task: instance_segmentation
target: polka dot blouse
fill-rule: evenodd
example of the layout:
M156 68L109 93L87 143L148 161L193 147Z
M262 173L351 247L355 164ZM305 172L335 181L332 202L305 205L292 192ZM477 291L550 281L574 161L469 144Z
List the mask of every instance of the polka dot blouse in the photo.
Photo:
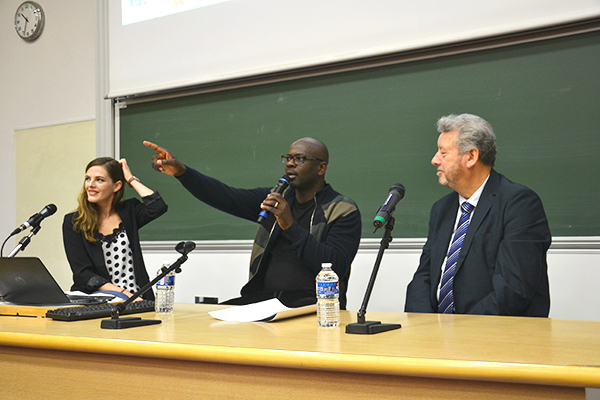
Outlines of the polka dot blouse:
M105 263L108 271L111 277L111 282L116 285L132 293L140 289L136 283L133 264L133 256L129 240L125 231L124 225L121 223L118 228L114 230L112 234L105 236L101 234L101 240Z

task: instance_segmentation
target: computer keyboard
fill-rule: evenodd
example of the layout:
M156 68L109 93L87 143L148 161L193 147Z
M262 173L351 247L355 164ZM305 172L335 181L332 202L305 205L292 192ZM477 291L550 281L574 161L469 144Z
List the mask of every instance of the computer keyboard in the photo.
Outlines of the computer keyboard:
M93 305L75 307L60 308L47 311L46 316L55 320L68 321L73 321L89 319L110 317L115 305L114 303L109 303L105 304ZM154 301L150 300L142 300L130 303L120 315L155 311Z

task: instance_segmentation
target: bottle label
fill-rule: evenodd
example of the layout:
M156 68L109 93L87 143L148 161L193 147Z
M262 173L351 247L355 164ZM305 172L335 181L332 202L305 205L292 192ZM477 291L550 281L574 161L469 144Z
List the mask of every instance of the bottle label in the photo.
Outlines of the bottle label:
M164 277L162 278L164 279L159 280L156 285L158 286L173 287L174 285L174 278L176 278L172 275L168 275Z
M339 282L331 281L333 282L318 282L317 285L317 295L320 296L329 296L338 295L339 293Z

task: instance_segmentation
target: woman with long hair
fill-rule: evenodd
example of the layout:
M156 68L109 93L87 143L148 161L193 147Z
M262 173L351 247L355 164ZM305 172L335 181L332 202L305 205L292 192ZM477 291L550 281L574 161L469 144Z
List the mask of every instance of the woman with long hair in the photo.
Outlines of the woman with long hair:
M71 290L92 293L98 291L115 292L129 297L142 286L149 282L149 277L144 264L137 230L167 212L167 206L158 192L153 191L141 183L131 172L125 159L118 160L108 157L93 159L87 166L83 188L78 198L78 206L76 211L65 216L63 224L63 242L74 280ZM133 187L142 199L142 202L134 198L123 200L125 185ZM154 293L150 289L142 297L148 300L154 300Z

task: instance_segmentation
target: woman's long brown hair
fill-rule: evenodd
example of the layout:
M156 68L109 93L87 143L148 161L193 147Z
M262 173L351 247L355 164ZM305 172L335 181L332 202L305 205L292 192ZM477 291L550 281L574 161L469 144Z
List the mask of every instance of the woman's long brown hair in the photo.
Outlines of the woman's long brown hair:
M77 214L75 218L73 227L76 232L83 232L84 236L89 243L94 243L98 240L94 237L98 231L100 222L100 215L98 207L95 203L89 203L84 183L83 188L78 197L78 203ZM115 209L122 201L125 189L125 181L122 168L118 161L109 157L101 157L93 160L88 164L85 170L87 172L92 166L101 166L107 171L108 175L114 183L121 181L122 183L121 187L115 194L111 207Z

